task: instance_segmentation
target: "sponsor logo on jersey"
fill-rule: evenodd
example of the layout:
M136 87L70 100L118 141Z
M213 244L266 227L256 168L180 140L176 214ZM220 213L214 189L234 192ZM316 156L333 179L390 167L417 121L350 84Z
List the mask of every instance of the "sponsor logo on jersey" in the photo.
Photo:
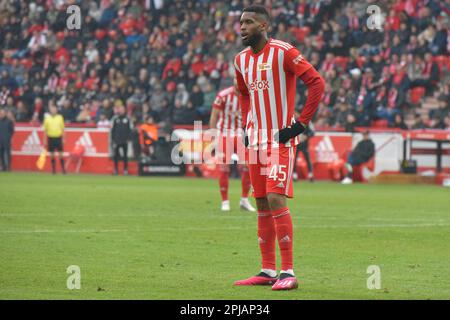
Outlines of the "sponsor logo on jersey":
M258 80L256 80L249 84L249 90L253 91L258 90L268 90L269 88L269 82L268 80L264 80L260 81Z

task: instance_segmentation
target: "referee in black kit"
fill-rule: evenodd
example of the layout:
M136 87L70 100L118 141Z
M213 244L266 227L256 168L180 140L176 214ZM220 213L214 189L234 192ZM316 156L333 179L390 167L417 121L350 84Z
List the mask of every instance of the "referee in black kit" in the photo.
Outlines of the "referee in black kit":
M132 131L132 123L130 119L126 116L126 110L124 106L120 106L117 114L112 120L111 139L113 152L114 166L114 175L118 175L118 166L119 160L121 156L120 151L122 151L122 158L124 162L124 175L128 175L128 142L130 139Z

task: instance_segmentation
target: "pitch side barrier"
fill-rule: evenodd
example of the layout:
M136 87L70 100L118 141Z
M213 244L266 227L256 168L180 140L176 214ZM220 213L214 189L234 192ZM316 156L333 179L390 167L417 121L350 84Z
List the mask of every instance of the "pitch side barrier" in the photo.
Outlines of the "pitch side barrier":
M377 150L374 161L374 169L370 175L377 175L383 172L394 173L400 173L402 161L412 159L417 162L417 172L431 171L450 172L450 131L436 130L412 130L406 131L391 129L369 128L371 138L374 142ZM171 139L177 149L172 152L172 162L185 165L185 175L198 175L198 171L204 171L206 177L215 175L215 168L221 150L217 149L217 140L213 139L214 131L209 131L207 126L198 125L196 126L175 126ZM79 172L83 173L111 174L113 166L111 156L109 130L104 128L98 128L93 124L80 125L66 124L64 149L66 157L78 145L83 145L85 150L84 159ZM309 142L309 149L313 164L314 174L317 179L329 179L328 167L329 163L341 159L345 160L347 154L361 139L361 132L368 128L357 128L355 133L348 133L339 128L319 128ZM37 171L36 162L43 149L43 133L41 125L37 124L16 123L12 144L12 170L31 171ZM237 153L228 147L225 153L225 159L234 163L241 161L245 158L245 148L239 148ZM132 173L137 171L137 164L131 163ZM235 143L242 144L242 138L237 138ZM44 170L51 171L48 163Z

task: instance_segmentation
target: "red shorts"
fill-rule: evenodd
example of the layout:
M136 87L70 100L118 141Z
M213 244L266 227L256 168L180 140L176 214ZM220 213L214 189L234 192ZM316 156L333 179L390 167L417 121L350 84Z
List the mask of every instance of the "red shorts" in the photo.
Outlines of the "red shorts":
M254 191L254 197L259 198L266 197L268 193L274 193L286 195L287 197L292 198L293 196L293 179L292 175L294 166L294 162L296 151L296 147L289 147L281 146L277 149L259 150L249 150L248 161L249 172L251 181Z
M216 150L217 164L232 164L233 162L232 155L235 154L238 156L238 164L245 164L245 160L247 155L248 150L245 147L242 140L242 136L236 136L220 135L218 138L218 144Z

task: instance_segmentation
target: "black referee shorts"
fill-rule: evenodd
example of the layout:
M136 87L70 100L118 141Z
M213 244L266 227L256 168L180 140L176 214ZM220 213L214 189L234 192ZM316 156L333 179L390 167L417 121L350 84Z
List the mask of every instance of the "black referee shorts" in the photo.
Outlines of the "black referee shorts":
M48 151L51 152L60 151L58 152L63 152L63 147L62 138L54 138L48 137Z

